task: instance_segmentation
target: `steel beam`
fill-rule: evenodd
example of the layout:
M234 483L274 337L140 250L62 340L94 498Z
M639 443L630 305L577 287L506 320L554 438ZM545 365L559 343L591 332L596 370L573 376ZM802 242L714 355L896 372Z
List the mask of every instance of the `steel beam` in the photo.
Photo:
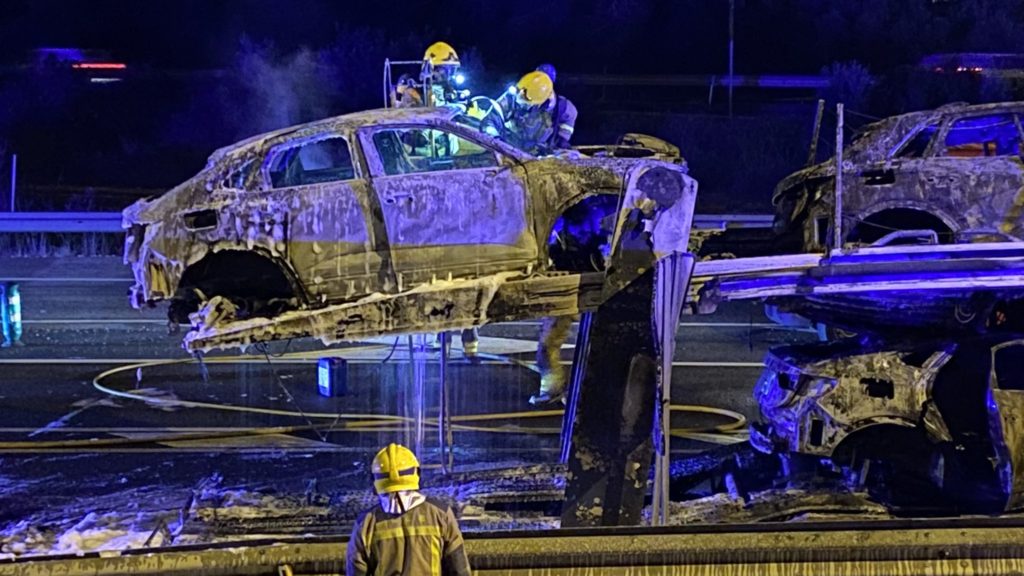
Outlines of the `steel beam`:
M578 393L572 443L572 456L569 460L565 502L562 515L562 526L615 526L640 524L653 450L652 433L655 416L656 388L658 370L651 314L655 272L651 269L617 292L593 313L592 338L583 384Z
M17 212L15 213L0 213L0 233L123 233L121 212ZM767 229L772 226L773 216L769 214L708 214L694 216L693 225L694 230Z

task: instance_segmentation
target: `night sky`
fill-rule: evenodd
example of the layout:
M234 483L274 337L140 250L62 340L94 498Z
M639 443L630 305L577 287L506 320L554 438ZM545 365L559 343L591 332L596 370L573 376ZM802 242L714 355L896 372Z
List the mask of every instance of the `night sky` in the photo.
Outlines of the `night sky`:
M517 0L511 3L474 0L345 1L339 0L4 0L0 23L0 55L9 64L17 62L30 48L41 46L72 46L111 49L118 58L160 67L206 68L227 65L242 36L271 41L282 50L328 45L348 29L371 27L392 35L421 35L447 40L458 47L478 47L488 65L519 68L538 60L553 60L570 70L582 72L709 73L725 70L729 0ZM737 0L737 65L739 71L812 73L834 60L857 59L875 68L915 61L926 52L964 50L1019 51L1024 44L1024 3L1020 0L955 0L937 3L927 0Z
M736 174L730 163L739 148L753 155L746 183L720 183L721 189L759 189L792 169L806 153L806 129L817 98L845 102L853 122L960 101L1019 100L1024 89L1020 82L986 83L967 77L938 76L920 68L923 55L962 52L1024 52L1024 0L735 0L736 74L823 74L833 79L832 89L816 93L738 90L738 112L752 125L720 124L715 118L726 114L723 92L711 103L707 89L675 90L663 88L607 90L571 78L571 74L660 75L681 74L723 75L727 72L729 0L412 0L395 2L324 0L0 0L0 148L20 154L20 177L24 182L166 187L194 173L213 149L261 132L329 116L381 106L381 69L385 58L418 60L429 43L443 39L457 48L475 93L496 94L541 62L554 62L563 80L557 88L582 110L576 132L580 143L611 142L624 131L645 130L682 146L693 165L709 176ZM99 86L80 81L82 76L27 67L33 48L68 47L102 50L128 65L127 82ZM671 112L692 116L654 117Z

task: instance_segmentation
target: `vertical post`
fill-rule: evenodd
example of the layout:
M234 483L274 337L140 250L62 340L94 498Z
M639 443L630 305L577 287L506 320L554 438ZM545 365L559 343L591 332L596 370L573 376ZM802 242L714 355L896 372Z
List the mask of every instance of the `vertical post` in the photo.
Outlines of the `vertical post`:
M818 142L820 137L820 131L823 118L825 103L824 99L818 99L816 114L812 133L812 137L808 156L807 165L808 167L815 164L817 157Z
M391 65L390 60L386 57L384 64L383 86L384 98L384 108L389 108L393 106L394 102L393 102L395 94L392 87L391 74Z
M453 470L453 452L450 407L450 401L448 381L448 364L450 345L450 333L442 332L439 336L441 348L439 370L439 404L438 427L440 461L443 473L448 474Z
M414 447L415 414L413 393L415 376L415 359L413 335L408 335L407 342L408 362L405 381L401 381L399 398L403 420L401 444L411 449Z
M10 212L15 212L16 194L17 157L17 154L12 154L11 163L10 197Z
M598 307L594 314L590 355L587 361L582 385L578 391L572 442L572 453L567 466L566 494L562 512L562 527L639 525L652 463L658 365L656 359L652 319L653 271L649 270L624 286Z
M837 109L836 147L835 166L834 216L833 227L833 251L840 251L843 247L842 214L843 184L843 178L844 104L838 103Z
M561 448L560 461L563 465L568 463L571 453L573 428L580 388L583 381L590 345L590 335L593 318L593 312L586 312L581 315L578 326L572 367L568 392L566 400L566 407L563 418L561 437Z
M733 101L734 79L734 42L735 0L730 0L729 13L729 60L728 64L729 72L728 103L728 111L730 119L733 115Z
M412 400L414 404L411 411L413 418L413 439L411 448L418 458L422 460L424 456L424 443L425 431L424 426L425 404L425 383L426 361L425 334L417 334L410 337L411 347L410 361L412 365Z
M659 260L655 269L655 294L652 312L657 355L660 364L658 374L657 409L655 424L655 467L654 490L652 496L652 525L663 525L667 523L670 497L671 427L671 402L672 371L678 323L687 293L695 259L691 254L674 252Z

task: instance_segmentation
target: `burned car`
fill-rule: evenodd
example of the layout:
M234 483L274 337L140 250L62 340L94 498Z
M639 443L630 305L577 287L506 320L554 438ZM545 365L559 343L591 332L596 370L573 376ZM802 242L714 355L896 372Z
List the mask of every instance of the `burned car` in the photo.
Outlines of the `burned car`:
M924 481L963 510L989 512L1024 507L1024 369L1024 333L982 335L956 340L893 344L880 341L850 339L829 344L801 345L772 349L765 359L766 367L754 391L762 419L751 427L751 442L758 451L821 459L858 475L872 464L889 475L884 480L890 487L904 480L913 491Z
M924 238L942 243L985 241L1019 241L1024 238L1024 166L1021 155L1023 102L981 105L951 104L932 111L916 112L893 117L866 126L844 151L842 202L844 243L874 244L894 232L917 230L925 231ZM779 182L773 195L776 234L798 241L806 251L821 251L831 245L835 187L835 159L797 171Z
M135 272L131 298L135 308L169 300L169 319L205 332L189 341L192 347L240 345L249 340L328 335L330 340L403 331L427 331L481 324L494 315L495 298L505 298L499 315L507 318L578 313L587 285L599 294L608 257L614 258L614 241L631 213L635 224L658 217L679 236L688 236L697 185L681 165L649 159L534 157L476 129L460 108L382 109L346 115L263 134L215 152L201 173L158 198L139 201L124 211L125 260ZM308 313L331 308L328 316Z

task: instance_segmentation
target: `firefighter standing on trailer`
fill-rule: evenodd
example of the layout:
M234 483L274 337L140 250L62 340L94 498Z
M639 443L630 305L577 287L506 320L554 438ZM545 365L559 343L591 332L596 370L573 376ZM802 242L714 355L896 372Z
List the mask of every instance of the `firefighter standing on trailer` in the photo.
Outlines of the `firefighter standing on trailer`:
M499 101L504 113L505 123L505 141L531 154L538 155L549 153L552 133L552 119L546 105L553 94L553 85L549 77L542 72L534 71L523 76Z
M430 106L440 106L465 101L469 95L469 91L459 87L465 82L465 77L460 70L461 63L455 50L448 44L444 42L435 42L425 51L420 78L426 92L425 105Z
M454 48L446 42L436 42L427 48L424 54L420 79L427 98L419 98L417 104L407 104L412 105L440 106L467 101L470 91L460 88L466 79L460 70L461 62ZM477 359L479 352L479 334L476 328L462 330L461 336L464 355L470 359ZM451 153L452 142L447 140L447 136L439 134L441 148ZM408 93L403 102L416 102L418 94Z
M403 446L392 443L377 453L373 461L374 488L379 497L379 505L361 515L355 525L347 547L346 560L346 576L470 576L471 572L464 548L462 535L452 509L443 503L427 498L419 492L419 462L413 453Z
M555 68L549 64L543 64L534 71L524 75L516 85L511 87L497 100L498 104L506 119L507 136L510 143L526 151L536 154L546 154L556 150L568 149L574 132L578 109L567 98L558 94L554 90Z

